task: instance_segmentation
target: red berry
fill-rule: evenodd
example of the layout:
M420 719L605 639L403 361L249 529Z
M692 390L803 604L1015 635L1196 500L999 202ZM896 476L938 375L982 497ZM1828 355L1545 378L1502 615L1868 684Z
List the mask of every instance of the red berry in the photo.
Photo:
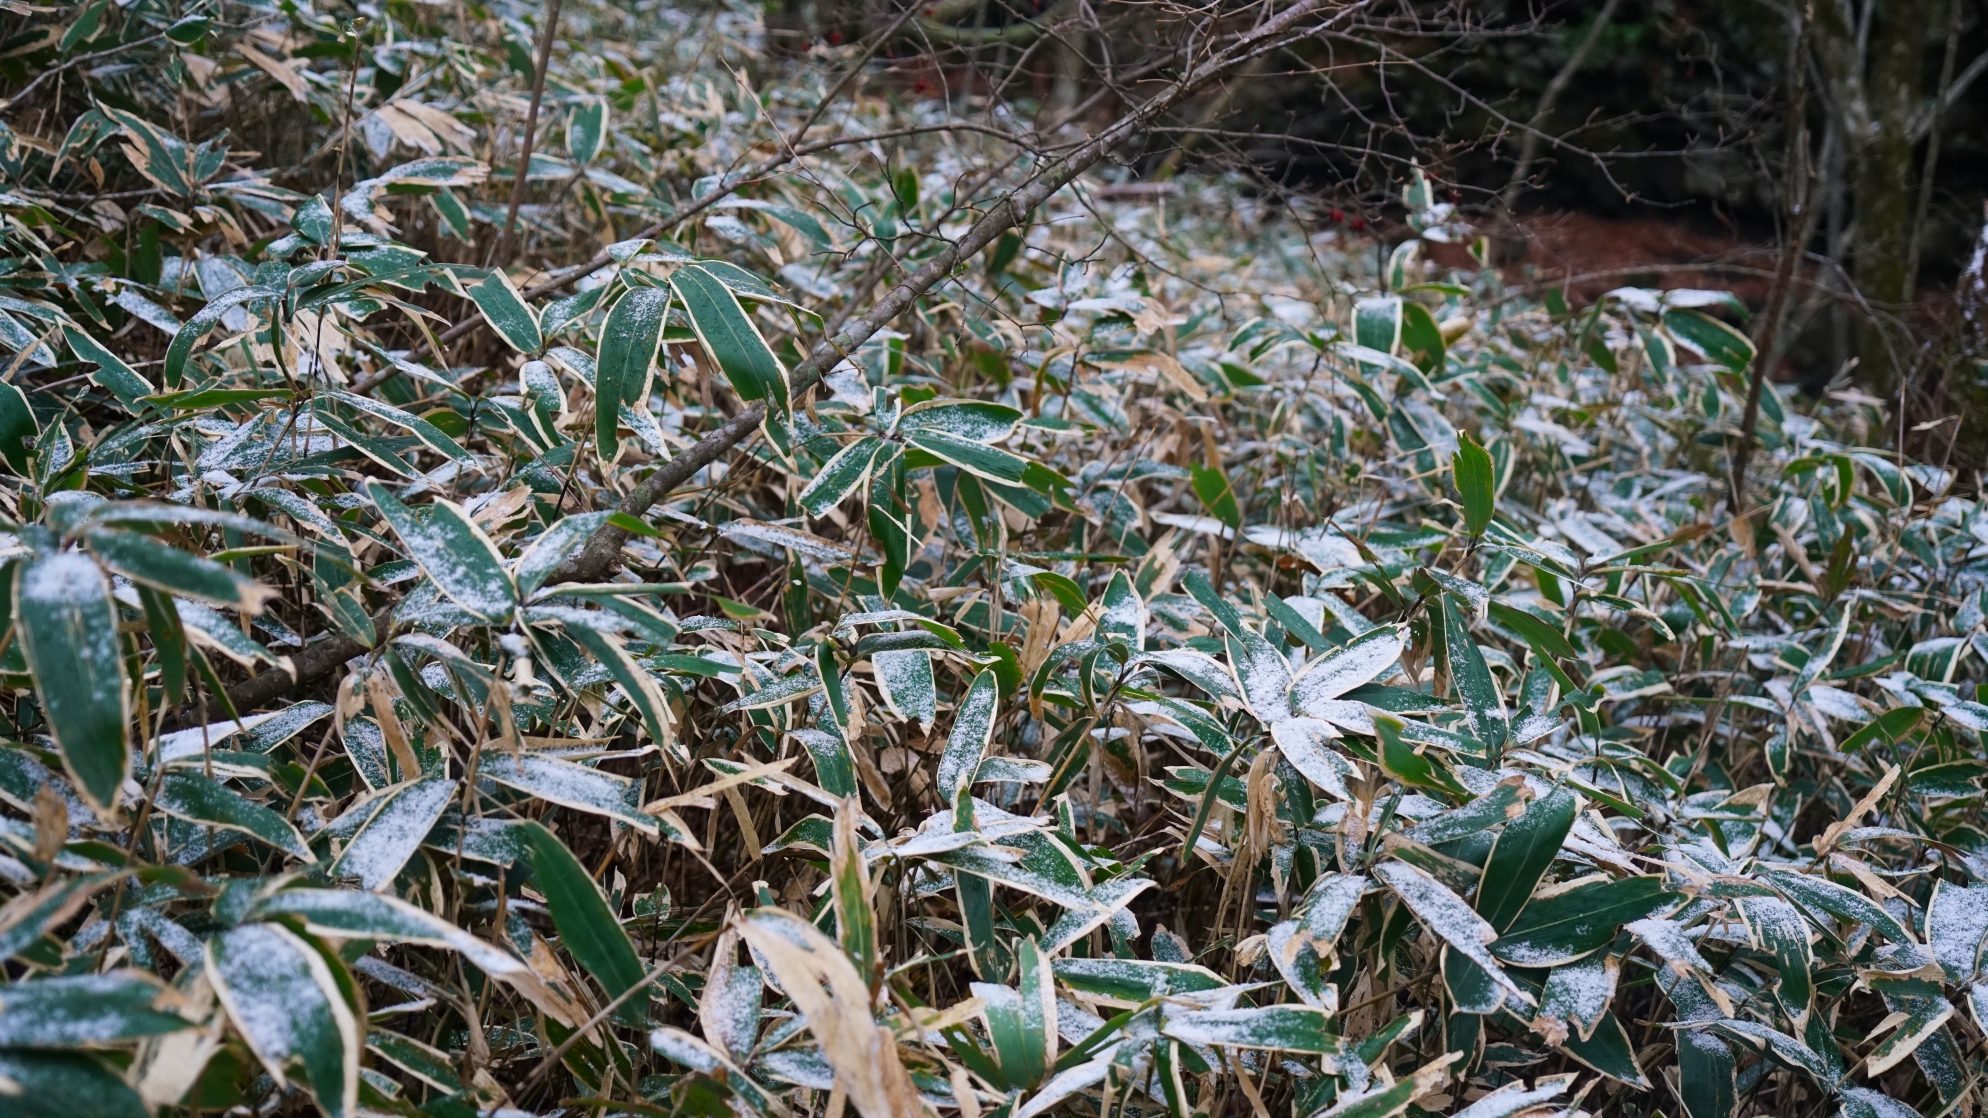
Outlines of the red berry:
M1344 223L1345 219L1344 211L1340 209L1335 208L1330 211L1329 219L1331 223L1337 224Z
M1366 219L1359 217L1354 217L1350 223L1352 228L1356 230L1363 230L1366 226Z
M843 41L843 37L840 31L831 31L827 39L831 45L839 45Z

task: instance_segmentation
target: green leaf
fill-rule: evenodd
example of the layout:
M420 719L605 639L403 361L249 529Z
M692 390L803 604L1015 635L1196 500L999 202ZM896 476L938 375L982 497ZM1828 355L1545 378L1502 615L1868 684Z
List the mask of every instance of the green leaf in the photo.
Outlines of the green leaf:
M1226 474L1218 467L1190 466L1191 485L1209 514L1233 530L1240 531L1242 524L1242 516L1234 490Z
M541 826L535 823L525 825L532 851L533 878L546 898L561 944L604 988L610 1000L645 982L645 970L628 937L591 876L562 841ZM617 1012L618 1020L638 1028L647 1021L647 990L632 995Z
M122 1077L88 1054L77 1052L46 1052L0 1049L0 1079L19 1088L7 1100L9 1112L24 1118L150 1118L144 1100Z
M1333 645L1312 623L1290 604L1293 599L1286 599L1273 593L1264 597L1265 612L1291 636L1295 637L1313 653L1320 654L1330 651Z
M1589 1038L1570 1036L1560 1048L1588 1067L1639 1089L1648 1089L1650 1084L1635 1056L1634 1046L1620 1021L1612 1012L1603 1017Z
M375 1029L368 1033L366 1040L367 1048L414 1077L448 1095L461 1095L465 1089L449 1054L414 1039L380 1029Z
M281 814L250 800L198 772L169 772L162 778L154 804L155 808L175 818L240 831L305 862L315 862L316 858L299 832Z
M767 400L774 411L785 413L789 405L785 369L728 286L704 267L690 264L673 274L670 282L689 317L699 341L709 359L724 373L736 393L747 401Z
M245 388L204 388L185 392L163 393L144 397L142 402L153 404L177 411L195 411L230 405L256 403L263 400L294 397L294 393L286 388L249 389Z
M1926 713L1925 708L1917 706L1903 706L1885 712L1842 740L1837 747L1844 754L1855 754L1874 742L1887 745L1900 741L1915 729Z
M1887 454L1864 450L1857 450L1850 453L1852 460L1863 466L1877 478L1894 505L1901 507L1911 504L1911 486L1906 476L1900 469L1898 463Z
M485 271L475 282L463 284L464 294L474 303L482 317L511 348L528 356L535 356L543 347L539 318L510 279L500 268Z
M1488 608L1488 616L1495 623L1511 629L1543 655L1578 659L1578 653L1559 629L1554 627L1528 611L1493 599Z
M614 304L602 328L595 382L596 450L602 461L612 460L618 448L618 419L620 407L645 404L650 392L650 379L670 301L669 292L661 288L641 287L630 290Z
M884 556L877 573L878 591L887 598L896 592L909 561L910 529L906 521L909 510L906 491L905 456L896 445L887 445L873 465L867 511L868 525Z
M1390 715L1378 714L1371 719L1381 744L1380 759L1382 768L1390 775L1410 786L1437 791L1458 799L1468 799L1469 791L1445 765L1413 747L1403 740L1402 734L1407 727L1403 721Z
M1429 310L1419 303L1411 300L1403 300L1400 342L1411 362L1425 374L1436 374L1443 370L1446 356L1446 346L1439 325Z
M799 504L812 516L823 517L868 478L872 462L885 444L875 436L865 436L846 445L833 456L808 483L798 497Z
M34 946L36 942L57 925L73 916L89 898L120 874L112 873L81 877L69 877L45 884L32 893L24 893L14 898L6 927L0 927L0 961L9 960ZM0 751L0 756L15 754L12 750ZM51 780L47 786L60 787Z
M1678 1093L1690 1118L1731 1118L1740 1104L1740 1087L1734 1076L1734 1050L1723 1040L1703 1030L1682 1030L1678 1035Z
M102 15L108 6L108 0L94 0L82 8L63 35L57 48L59 53L67 56L78 44L87 42L94 38L101 26Z
M498 621L508 618L518 602L517 590L505 568L497 548L482 529L457 504L438 498L429 507L429 515L422 520L383 485L369 480L365 491L418 565L443 593L465 610L483 620Z
M472 456L452 438L427 420L394 406L357 394L326 388L319 390L321 394L362 412L373 416L410 432L430 448L458 461L469 461Z
M296 1071L327 1118L353 1118L357 1114L359 1071L362 1042L361 1029L325 956L296 934L275 924L258 923L239 926L206 941L206 972L235 1027L280 1087Z
M170 390L179 388L186 364L199 341L219 322L229 309L252 300L283 298L283 291L274 288L251 286L232 290L210 300L177 331L167 349L162 368L163 386Z
M1988 775L1988 761L1972 760L1961 760L1922 766L1911 771L1906 782L1915 795L1942 797L1964 797L1978 795L1982 790L1980 783L1981 778Z
M1466 529L1473 538L1481 536L1492 520L1495 509L1495 469L1489 452L1466 431L1458 431L1459 446L1452 459L1453 478L1464 512Z
M609 108L605 98L590 98L575 107L569 119L566 140L568 152L576 164L589 164L600 151L608 123Z
M1445 650L1451 683L1457 696L1463 703L1466 723L1472 733L1484 746L1494 767L1509 735L1509 725L1502 697L1482 653L1470 632L1468 607L1447 591L1440 595Z
M113 394L126 409L135 413L141 410L141 400L155 391L155 387L120 358L85 332L76 327L64 324L63 335L76 359L97 365L91 380ZM5 439L0 437L0 453L7 446Z
M816 217L802 209L763 200L731 197L713 207L719 209L749 209L764 213L801 233L817 250L833 247L833 241L827 230ZM714 262L706 261L707 269Z
M139 593L160 672L165 704L177 705L184 694L187 664L185 632L171 598L153 588L140 586Z
M865 974L873 973L876 967L878 947L873 895L874 884L870 876L857 826L863 815L859 800L851 794L837 807L830 860L831 892L839 941L843 949Z
M593 654L596 660L607 667L636 711L651 741L673 753L677 752L670 713L667 702L653 677L639 665L627 651L619 637L584 625L567 625L566 633Z
M192 1027L192 1020L153 1005L161 1000L162 984L153 975L127 970L104 974L48 978L13 983L5 986L4 1007L0 1007L0 1048L70 1048L169 1033Z
M32 459L34 453L29 444L38 439L41 433L39 425L25 396L18 387L9 382L0 382L0 457L17 476L30 478L34 477Z
M1440 954L1439 965L1450 1000L1452 1013L1482 1016L1494 1013L1503 1008L1505 997L1504 988L1495 981L1487 970L1471 960L1466 954L1446 949Z
M1746 336L1728 325L1699 311L1685 309L1667 311L1663 317L1664 328L1673 336L1735 373L1743 373L1755 356L1754 346Z
M937 769L937 789L943 802L951 803L977 770L991 740L993 726L998 714L998 692L995 674L991 670L979 672L957 706L953 728Z
M1475 903L1476 911L1501 934L1509 930L1525 909L1530 897L1558 853L1574 821L1578 805L1575 794L1563 786L1533 801L1519 818L1506 823L1495 841L1487 859Z
M1445 1070L1450 1057L1441 1057L1409 1075L1403 1076L1391 1084L1386 1083L1343 1095L1336 1104L1318 1114L1314 1118L1393 1118L1407 1109L1415 1100L1440 1088L1449 1079Z
M99 529L89 532L85 538L91 550L105 566L131 580L168 593L202 600L221 606L259 613L267 600L277 596L278 592L244 577L230 567L167 545L153 537L131 532Z
M1020 1026L1030 1042L1021 1065L1030 1083L1038 1082L1055 1064L1058 1058L1058 1005L1052 959L1042 946L1031 940L1023 940L1016 947L1020 1001ZM1001 1059L1004 1066L1010 1064L1004 1054Z
M95 562L77 551L41 555L29 561L15 579L13 611L26 660L33 675L49 730L62 754L64 768L86 799L101 812L115 804L131 763L127 735L130 699L115 610L107 581Z
M389 886L450 805L457 788L457 781L443 777L431 777L402 784L378 799L370 817L349 840L328 874L333 878L356 878L361 889L372 891Z
M1562 965L1613 942L1622 925L1676 908L1685 898L1666 888L1660 874L1592 882L1528 903L1510 927L1491 946L1492 954L1509 963L1533 967Z

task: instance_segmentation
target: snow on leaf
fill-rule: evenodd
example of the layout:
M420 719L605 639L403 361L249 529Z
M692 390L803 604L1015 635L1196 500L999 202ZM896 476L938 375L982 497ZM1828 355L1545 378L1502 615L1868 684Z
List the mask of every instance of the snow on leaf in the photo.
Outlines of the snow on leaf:
M1485 972L1516 1001L1527 1006L1535 1005L1533 995L1509 976L1485 946L1498 938L1497 931L1448 888L1423 871L1404 862L1390 860L1374 868L1374 875L1394 891L1424 925Z
M361 888L370 891L386 888L424 840L455 795L459 783L446 777L432 777L412 782L393 792L352 838L330 870L332 877L356 877Z
M1988 885L1959 886L1944 881L1936 883L1926 914L1927 944L1951 981L1964 986L1979 972L1984 941L1988 939Z
M1368 630L1342 647L1311 660L1290 684L1289 707L1300 714L1315 717L1328 717L1322 708L1325 701L1337 699L1348 691L1377 679L1398 661L1406 645L1402 627L1390 626Z

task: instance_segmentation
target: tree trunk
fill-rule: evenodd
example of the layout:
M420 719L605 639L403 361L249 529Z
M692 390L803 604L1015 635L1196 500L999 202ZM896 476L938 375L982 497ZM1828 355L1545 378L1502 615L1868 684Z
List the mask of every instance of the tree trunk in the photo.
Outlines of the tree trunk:
M1863 295L1880 319L1861 324L1856 343L1860 367L1870 382L1888 390L1895 387L1902 370L1896 367L1886 317L1905 314L1906 284L1914 201L1912 122L1920 107L1925 36L1935 13L1928 0L1887 0L1879 5L1868 39L1864 87L1870 120L1855 159L1855 278Z

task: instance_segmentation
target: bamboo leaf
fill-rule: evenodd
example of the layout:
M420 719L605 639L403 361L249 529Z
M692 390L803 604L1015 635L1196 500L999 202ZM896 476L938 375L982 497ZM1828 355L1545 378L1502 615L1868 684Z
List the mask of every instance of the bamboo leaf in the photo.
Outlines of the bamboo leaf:
M602 986L611 1000L645 982L645 969L625 931L609 907L597 884L562 841L538 824L525 825L531 850L533 877L546 898L562 945ZM623 1003L617 1018L634 1027L646 1021L648 993L640 990Z
M709 360L724 374L736 393L747 401L766 400L776 412L784 412L789 404L785 369L730 289L718 277L699 265L680 267L670 281Z
M430 505L426 518L420 518L379 482L369 482L366 489L374 504L421 569L449 599L480 619L492 621L506 619L518 604L518 593L497 549L484 530L457 505L439 498Z
M620 407L646 404L653 370L670 301L669 291L659 288L639 287L631 289L613 305L603 326L595 379L595 434L598 457L611 462L619 448L618 427Z
M358 1113L359 1066L362 1049L361 1029L324 955L294 933L271 923L238 926L208 941L205 954L207 971L232 1023L275 1081L282 1086L295 1073L328 1118L351 1118Z
M296 828L275 811L247 799L202 774L194 772L170 772L162 778L153 804L157 810L181 819L240 831L305 862L317 860Z
M500 269L490 269L463 286L463 292L477 308L482 317L511 348L528 356L536 356L544 346L538 316L509 277Z
M1473 537L1481 537L1491 521L1495 510L1495 470L1489 453L1466 432L1459 431L1459 448L1452 457L1453 481L1463 508L1466 531Z
M14 580L13 611L26 662L32 672L49 728L62 754L64 770L89 802L102 812L115 804L131 764L127 735L129 696L116 616L107 581L95 562L78 552L39 555L28 561Z

